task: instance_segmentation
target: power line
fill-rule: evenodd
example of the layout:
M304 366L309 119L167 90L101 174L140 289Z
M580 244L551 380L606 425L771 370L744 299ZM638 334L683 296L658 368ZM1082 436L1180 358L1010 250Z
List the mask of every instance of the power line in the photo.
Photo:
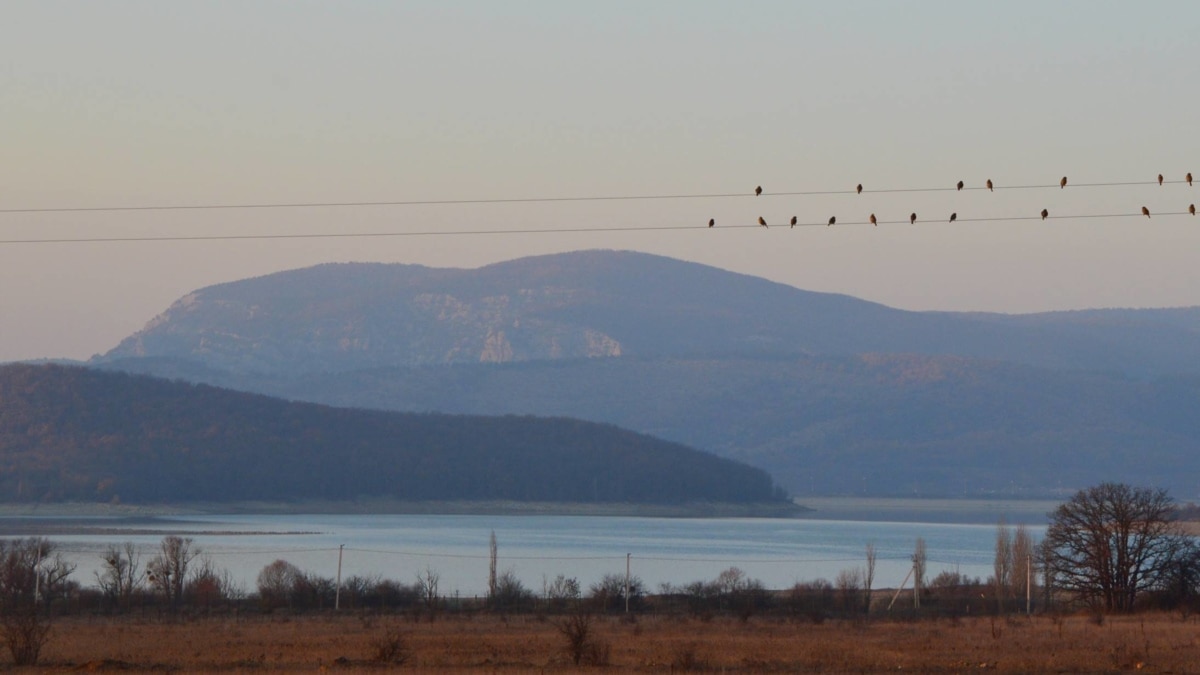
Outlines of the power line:
M133 206L61 207L10 208L0 209L0 214L70 213L205 210L233 210L388 207L451 205L547 203L578 202L707 199L757 197L750 191L743 193L714 193L588 196L472 199L363 201L327 202L279 202L245 203L143 205ZM990 188L983 185L962 187L961 191L988 191L1050 189L1062 189L1058 182L1050 184L994 185ZM814 196L859 194L856 188L832 190L812 190L763 192L761 196ZM932 187L863 189L860 194L874 194L960 191L956 186ZM1158 180L1148 181L1125 181L1070 184L1067 189L1149 185L1158 185ZM1161 184L1186 184L1187 180L1169 180Z
M482 230L478 229L368 232L207 235L186 235L15 239L0 239L0 245L101 243L166 242L311 239L336 239L404 237L471 236L541 234L671 231L691 231L710 228L701 225L648 225L608 227L565 227ZM1052 220L1076 220L1106 218L1142 218L1146 215L1138 213L1051 215L1043 219L1040 215L972 218L962 217L956 219L956 223L977 223ZM855 226L872 225L867 220L859 221L841 221L831 227L825 222L804 222L793 226L781 221L768 229L784 229L816 227L834 229ZM764 229L758 223L721 225L712 229ZM934 218L918 217L916 224L927 225L947 222L940 217ZM1154 213L1153 217L1190 216L1188 211ZM879 225L910 225L909 219L877 221Z

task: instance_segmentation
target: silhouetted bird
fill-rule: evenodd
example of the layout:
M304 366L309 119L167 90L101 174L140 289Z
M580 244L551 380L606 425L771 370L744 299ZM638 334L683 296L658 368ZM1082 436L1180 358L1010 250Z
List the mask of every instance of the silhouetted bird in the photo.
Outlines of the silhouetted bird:
M710 220L708 223L708 227L710 228L714 227L715 223L715 219L710 219Z
M1194 203L1190 205L1189 206L1189 213L1193 216L1195 216L1196 212L1196 208Z
M757 196L761 195L762 191L763 190L761 186L757 186L755 190L755 195Z
M762 226L764 227L768 227L767 223L764 218L760 216L758 219L758 223Z
M1041 217L1043 221L1047 219L1049 214L1048 210L1044 208L1041 212Z
M989 191L993 191L993 183L991 179L986 180L986 186Z
M830 217L828 221L827 226L831 226L835 224L836 222L836 217Z
M964 182L960 180L960 181L957 182L957 190L960 191L964 188Z
M917 214L915 212L910 214L910 224L915 224L915 222L917 218Z
M1066 176L1063 176L1060 182L1060 189L1065 187L1067 184L1068 180Z
M869 218L869 222L874 226L877 226L877 220L876 215L872 213Z
M859 194L863 191L863 187L861 183L857 185L856 189L858 194Z
M1190 172L1186 174L1186 180L1190 187L1191 186L1193 182L1192 174Z
M790 225L793 229L797 223L797 218L798 217L794 216L791 218Z
M950 215L949 222L952 223L956 221L957 217L957 213L955 212Z
M1158 175L1158 182L1159 186L1162 186L1164 181L1164 177L1161 173L1159 174Z
M1144 206L1143 206L1141 210L1143 215L1147 217L1148 218L1150 218L1150 212L1148 208Z

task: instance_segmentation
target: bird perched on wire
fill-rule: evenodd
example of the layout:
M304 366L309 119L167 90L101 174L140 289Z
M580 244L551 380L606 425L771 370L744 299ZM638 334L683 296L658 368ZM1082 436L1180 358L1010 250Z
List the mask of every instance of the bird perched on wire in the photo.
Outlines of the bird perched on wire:
M1060 183L1060 189L1065 187L1067 184L1068 180L1066 176L1065 176L1061 178Z
M768 227L767 223L764 218L760 216L758 219L758 223L762 226L764 227Z
M793 216L790 221L790 225L793 229L796 226L797 222L797 217Z
M1048 209L1042 209L1041 213L1041 217L1043 221L1047 219L1049 214Z
M956 221L957 217L957 213L955 212L950 215L949 222L952 223Z
M1191 186L1193 182L1192 173L1191 174L1190 172L1186 174L1186 180L1189 186Z
M1162 173L1158 174L1158 182L1159 186L1162 186L1164 181L1164 177Z
M836 222L836 217L830 217L828 221L827 226L831 226L835 224Z
M1196 212L1196 208L1194 203L1189 205L1189 213L1193 216L1195 216Z
M915 222L917 218L917 214L915 212L910 214L910 224L915 224Z
M763 189L761 185L756 187L755 191L755 195L757 196L761 195Z
M708 227L711 228L715 226L715 219L710 219L708 223Z
M958 191L961 191L964 187L964 182L960 180L961 181L958 181L956 186Z
M877 220L876 215L872 213L869 217L869 221L873 226L877 226Z
M861 194L863 190L863 186L861 183L856 186L856 190L858 194Z
M993 183L991 179L989 177L986 182L986 186L989 191L994 191L993 188Z
M1141 210L1142 214L1148 218L1150 218L1150 213L1149 209L1145 206L1143 206Z

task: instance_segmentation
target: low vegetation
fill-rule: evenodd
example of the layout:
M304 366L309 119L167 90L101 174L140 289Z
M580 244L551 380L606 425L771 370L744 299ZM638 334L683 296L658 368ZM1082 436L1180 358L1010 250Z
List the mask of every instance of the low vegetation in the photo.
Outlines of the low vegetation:
M677 672L897 672L956 673L972 671L1088 673L1124 671L1194 673L1198 621L1166 613L1117 616L1098 624L1088 615L1049 615L1008 619L984 616L932 618L924 621L875 621L868 623L839 619L816 624L803 617L755 617L745 622L730 616L706 620L682 614L639 616L634 621L612 616L593 616L587 630L598 647L578 651L564 638L557 620L538 616L454 615L431 621L409 617L401 623L369 613L245 616L217 615L176 620L150 613L118 618L70 617L54 625L64 638L52 640L42 652L43 672L82 671L161 672L324 672L328 670L377 672L385 662L418 672L459 673L624 672L662 673Z

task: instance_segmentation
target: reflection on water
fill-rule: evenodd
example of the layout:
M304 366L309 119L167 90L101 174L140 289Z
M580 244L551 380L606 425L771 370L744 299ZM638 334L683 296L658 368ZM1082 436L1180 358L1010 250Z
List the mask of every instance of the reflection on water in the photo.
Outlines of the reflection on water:
M930 578L945 569L986 579L992 570L996 525L780 519L676 519L581 516L377 515L227 515L137 519L90 519L84 529L45 532L78 567L73 579L84 585L94 585L101 554L108 545L131 541L140 547L143 566L166 533L192 537L201 552L251 592L260 569L277 559L287 560L309 573L335 578L341 546L344 576L379 576L411 584L426 568L440 575L440 588L445 595L478 596L487 588L489 533L496 531L500 571L512 570L535 593L558 574L577 578L585 589L606 574L624 574L627 554L633 572L654 592L664 583L676 585L713 578L734 565L769 588L786 588L801 580L834 579L840 570L865 565L865 545L874 543L877 553L876 587L897 587L907 574L916 538L925 538ZM1045 526L1032 526L1031 533L1040 540ZM6 537L17 533L10 528L1 531Z

